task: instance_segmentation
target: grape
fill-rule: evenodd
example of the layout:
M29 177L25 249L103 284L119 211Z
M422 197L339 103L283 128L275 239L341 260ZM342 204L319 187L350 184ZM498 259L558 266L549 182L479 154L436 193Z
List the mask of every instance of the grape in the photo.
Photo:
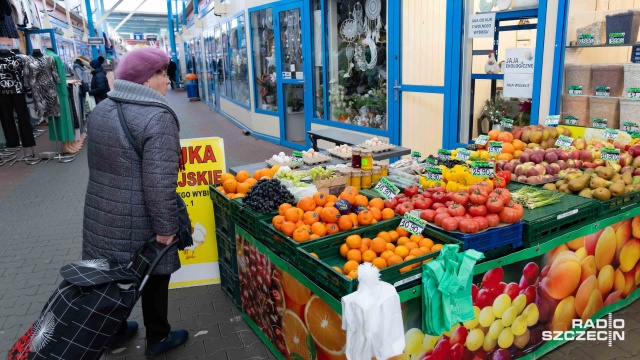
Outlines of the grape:
M514 345L520 349L524 349L525 347L529 342L531 334L528 328L522 335L515 336L514 341Z
M527 305L522 314L526 317L526 322L527 326L533 326L538 322L539 318L539 311L537 305L534 303Z
M533 262L529 262L524 268L523 271L523 275L526 279L529 284L534 284L538 277L539 273L539 268L537 264Z
M473 352L474 351L478 350L483 344L485 337L483 332L479 329L474 329L469 332L465 344L468 349Z
M459 323L455 323L449 330L450 331L446 331L442 334L444 335L449 338L450 338L452 333L459 327L460 327L460 325Z
M453 331L451 336L449 340L451 345L458 344L463 345L466 341L467 336L468 338L468 329L467 329L463 326L459 326Z
M484 274L482 282L482 287L485 288L493 288L497 287L502 280L504 275L504 270L501 267L490 270Z
M497 339L504 328L503 324L502 326L502 321L498 320L493 322L493 323L490 327L488 332L487 332L486 336L491 338L493 339Z
M507 294L501 294L494 300L493 305L493 310L495 317L499 318L503 318L502 317L504 313L511 305L511 299L509 295Z
M504 313L502 318L502 322L504 327L510 327L513 323L515 319L518 315L517 310L515 307L509 307Z
M483 350L487 351L488 352L494 350L497 345L497 339L491 339L490 337L486 336L484 337L483 346Z
M510 347L513 343L514 339L514 335L510 327L505 327L498 338L498 345L502 348L506 349Z
M425 334L423 339L421 351L426 352L434 349L436 345L439 338L438 336L432 336L428 334Z
M521 294L516 297L511 306L515 307L517 309L517 313L520 315L525 308L527 304L527 298L525 294Z
M488 306L481 310L481 311L479 315L479 324L484 327L488 327L493 323L495 319L495 315L494 314L492 306Z
M469 330L473 329L477 327L479 322L479 315L481 311L479 307L477 306L473 306L474 312L474 319L468 321L463 323L464 327L465 327Z
M521 335L525 333L527 329L527 320L526 316L522 315L521 315L517 317L516 318L511 327L513 334L517 336Z
M421 330L416 328L412 328L407 331L405 335L405 344L406 342L405 350L405 354L411 354L419 351L422 346L423 338L424 340L424 335Z

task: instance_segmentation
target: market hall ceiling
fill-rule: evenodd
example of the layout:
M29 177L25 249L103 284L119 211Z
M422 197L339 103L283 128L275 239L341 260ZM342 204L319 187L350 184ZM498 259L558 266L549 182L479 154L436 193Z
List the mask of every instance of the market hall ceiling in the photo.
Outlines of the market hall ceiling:
M118 29L118 34L137 33L144 33L161 34L161 30L166 30L168 26L167 14L148 14L136 12L124 25ZM107 21L112 28L115 28L123 19L129 15L129 12L120 12L114 11L107 17Z

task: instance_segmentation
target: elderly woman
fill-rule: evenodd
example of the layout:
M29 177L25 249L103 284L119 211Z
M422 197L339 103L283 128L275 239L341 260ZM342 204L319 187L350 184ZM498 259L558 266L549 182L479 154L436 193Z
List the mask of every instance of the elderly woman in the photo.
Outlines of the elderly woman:
M93 111L88 122L88 149L89 181L85 202L83 232L83 259L105 258L127 263L143 242L155 236L157 242L166 245L171 243L178 229L178 211L176 201L176 184L180 163L179 124L177 116L170 107L165 97L169 80L166 72L169 62L168 56L159 49L144 48L132 52L125 56L116 72L115 89ZM147 341L146 354L155 356L186 343L189 333L184 330L172 331L167 318L168 304L168 286L171 274L180 268L177 251L171 251L163 258L141 293L142 307ZM138 327L136 322L127 322L117 333L114 342L120 342L134 335ZM140 158L126 136L118 117L117 102L121 105L123 116L134 142L143 153Z

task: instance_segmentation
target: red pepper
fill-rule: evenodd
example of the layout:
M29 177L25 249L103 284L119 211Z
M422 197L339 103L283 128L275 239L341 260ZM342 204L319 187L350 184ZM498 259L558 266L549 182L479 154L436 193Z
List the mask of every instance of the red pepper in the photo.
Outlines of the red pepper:
M502 177L505 181L507 184L511 182L512 173L509 171L499 171L498 173L497 171L497 176Z
M493 181L495 188L505 188L506 186L506 180L503 178L499 176L497 176L491 179Z

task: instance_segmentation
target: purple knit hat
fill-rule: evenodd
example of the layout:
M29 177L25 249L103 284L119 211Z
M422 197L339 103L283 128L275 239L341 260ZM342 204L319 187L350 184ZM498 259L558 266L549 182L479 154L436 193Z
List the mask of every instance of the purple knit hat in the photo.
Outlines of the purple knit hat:
M116 78L129 81L140 84L143 84L157 73L168 65L170 60L169 56L163 50L152 48L141 48L133 51L124 56L116 70Z

